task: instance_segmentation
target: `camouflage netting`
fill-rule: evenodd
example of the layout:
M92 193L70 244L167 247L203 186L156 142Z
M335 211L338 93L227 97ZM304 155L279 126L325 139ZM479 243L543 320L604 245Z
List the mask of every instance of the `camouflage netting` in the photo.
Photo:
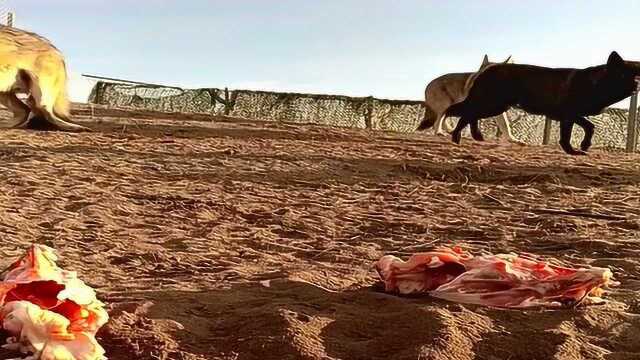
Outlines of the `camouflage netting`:
M93 88L89 98L90 102L117 107L132 108L168 112L196 113L217 114L223 112L225 108L224 91L217 89L188 90L172 87L157 87L142 85L126 85L113 83L99 82Z
M414 132L424 115L424 107L422 102L414 101L399 101L372 99L372 108L371 113L372 115L371 128L375 130L405 132Z
M238 117L257 120L315 124L342 127L367 128L384 131L413 132L423 117L424 109L421 101L386 100L369 97L362 98L341 96L270 92L245 90L201 89L185 89L144 85L135 85L100 81L95 85L89 98L90 102L109 106L171 112L200 113ZM603 114L589 119L597 126L593 141L594 146L613 150L626 148L627 111L620 109L607 109ZM514 137L518 140L530 144L542 144L545 123L544 117L531 115L519 109L510 109L507 113ZM496 138L497 127L494 119L481 120L481 129L486 139ZM559 124L554 121L551 129L550 144L557 144L559 139ZM578 146L583 136L583 131L575 125L572 140L574 146ZM457 118L449 118L446 122L453 124L457 123ZM466 137L470 137L468 128L462 134Z
M295 94L291 93L279 93L255 91L238 90L232 92L233 101L229 112L230 116L252 119L298 123L309 123L333 126L361 128L366 128L367 98L350 98L343 96Z

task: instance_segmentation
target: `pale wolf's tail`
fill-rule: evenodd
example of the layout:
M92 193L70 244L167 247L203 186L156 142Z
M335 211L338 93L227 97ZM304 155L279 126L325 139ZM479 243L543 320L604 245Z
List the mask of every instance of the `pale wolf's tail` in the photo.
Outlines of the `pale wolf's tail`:
M63 60L54 73L37 75L30 71L23 69L19 70L19 75L28 86L30 90L29 103L31 110L39 113L44 116L47 122L61 130L70 131L91 131L82 125L74 124L70 119L70 103L67 96L67 80L66 67Z
M437 115L429 106L425 104L425 113L423 119L416 130L421 131L431 128L435 124Z
M57 92L56 93L55 102L54 102L52 111L57 117L61 118L66 121L70 121L70 103L68 99L67 86L67 76L66 65L64 61L62 61L62 65L56 77L54 84L54 88L50 90Z

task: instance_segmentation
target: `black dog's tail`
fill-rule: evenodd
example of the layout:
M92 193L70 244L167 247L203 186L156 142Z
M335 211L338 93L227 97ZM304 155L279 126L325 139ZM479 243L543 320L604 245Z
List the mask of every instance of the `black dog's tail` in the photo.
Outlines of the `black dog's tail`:
M433 127L436 121L437 114L432 110L429 106L425 105L425 111L423 119L420 123L417 129L417 131L423 131L432 127Z

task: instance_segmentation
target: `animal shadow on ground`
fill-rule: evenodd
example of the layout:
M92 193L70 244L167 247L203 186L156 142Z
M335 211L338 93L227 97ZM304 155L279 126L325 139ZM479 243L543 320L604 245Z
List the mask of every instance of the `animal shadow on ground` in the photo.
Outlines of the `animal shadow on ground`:
M529 312L494 310L445 302L427 297L400 297L382 293L376 286L340 292L328 291L304 282L279 279L268 282L237 285L230 289L199 292L177 291L146 292L124 298L113 297L112 320L99 335L112 360L124 360L135 354L138 359L374 359L546 359L563 353L563 349L580 337L565 329L594 316L573 311ZM536 348L527 346L534 341Z
M118 355L135 351L140 360L164 355L169 358L272 359L304 359L325 358L358 359L416 359L423 344L429 345L443 328L437 311L421 306L418 302L391 296L366 288L340 293L330 292L306 283L287 280L273 280L267 286L257 283L239 285L227 290L199 292L172 291L145 293L142 299L120 299L121 305L114 306L113 320L100 335L112 359L127 359L131 357ZM142 311L135 309L143 306L144 301L152 301L152 305ZM142 342L155 345L156 349L139 346ZM134 320L130 317L137 312L144 315ZM131 319L122 321L123 316Z
M101 340L112 359L129 359L133 353L140 359L162 358L279 359L316 359L325 358L348 359L417 359L426 347L439 349L440 345L434 342L446 328L438 310L425 306L418 300L410 300L384 294L370 288L334 293L306 283L287 280L272 280L267 286L257 283L239 285L227 290L199 292L171 291L145 292L141 299L121 299L111 312L112 320L101 334ZM154 303L142 310L145 300Z
M170 136L178 138L188 138L192 139L211 138L253 139L310 141L337 142L356 142L365 143L370 142L366 136L347 133L340 128L334 128L311 124L299 124L264 121L255 121L240 119L233 121L216 121L215 124L223 123L225 127L214 127L200 126L193 124L188 126L178 125L145 124L140 126L128 124L125 130L126 134L131 134L154 138ZM108 133L123 133L123 125L105 122L87 122L88 126L97 131Z
M636 315L621 312L614 307L594 307L578 310L542 311L508 311L445 302L425 296L401 297L382 293L377 286L337 292L322 289L308 283L279 278L266 283L248 283L221 290L197 291L154 291L104 297L109 304L110 321L98 334L98 339L112 360L152 359L201 360L206 359L265 360L298 359L488 359L634 359L640 357L640 346L636 338L640 323ZM2 359L17 355L0 349Z

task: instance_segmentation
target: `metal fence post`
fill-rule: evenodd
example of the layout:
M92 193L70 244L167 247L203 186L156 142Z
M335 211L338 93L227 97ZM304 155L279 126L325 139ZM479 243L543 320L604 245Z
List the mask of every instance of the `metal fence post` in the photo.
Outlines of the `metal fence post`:
M549 145L550 141L552 123L551 119L545 116L545 121L543 137L543 145Z
M226 87L225 86L224 93L224 98L225 102L224 107L224 115L228 116L231 110L231 105L230 103L231 101L229 93L229 89Z
M637 143L637 122L638 98L638 94L634 93L631 98L628 118L627 133L626 151L631 153L636 151Z
M371 97L367 97L365 101L366 105L365 120L365 127L370 130L373 129L372 119L373 117L374 106L373 103L374 99L371 95Z

